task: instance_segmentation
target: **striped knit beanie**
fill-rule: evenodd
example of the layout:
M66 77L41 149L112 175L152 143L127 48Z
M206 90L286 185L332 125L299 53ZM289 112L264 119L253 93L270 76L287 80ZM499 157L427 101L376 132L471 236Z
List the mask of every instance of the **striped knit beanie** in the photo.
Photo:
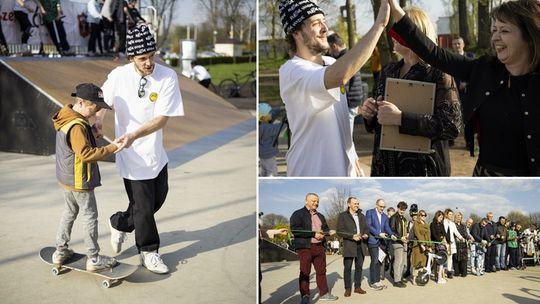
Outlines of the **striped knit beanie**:
M126 56L135 56L144 54L156 51L156 44L154 39L148 27L144 24L140 24L129 30L128 31L126 37Z
M284 30L287 35L297 29L302 23L305 20L316 14L324 14L324 13L317 4L309 0L282 0L279 6L280 16L282 21L282 25Z

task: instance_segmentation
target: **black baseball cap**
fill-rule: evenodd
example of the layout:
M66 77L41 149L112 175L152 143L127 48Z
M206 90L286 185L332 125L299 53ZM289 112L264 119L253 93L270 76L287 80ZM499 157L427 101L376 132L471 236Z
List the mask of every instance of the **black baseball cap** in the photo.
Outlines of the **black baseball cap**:
M113 109L103 100L103 93L101 89L95 85L91 83L83 83L76 86L76 93L71 93L71 97L78 97L91 102L97 105L98 107L108 109Z

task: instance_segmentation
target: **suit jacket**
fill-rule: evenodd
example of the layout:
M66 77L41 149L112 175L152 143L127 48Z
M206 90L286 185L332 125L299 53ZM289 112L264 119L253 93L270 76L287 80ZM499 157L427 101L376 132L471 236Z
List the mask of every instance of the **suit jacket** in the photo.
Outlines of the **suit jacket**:
M366 215L366 220L368 225L369 231L368 247L378 247L380 244L378 237L380 233L386 233L389 237L394 234L389 225L389 219L385 213L381 214L381 221L379 221L377 214L376 208L367 210Z
M294 242L293 242L295 250L311 247L311 238L315 237L315 232L294 232L294 230L312 231L312 226L311 215L309 211L305 206L293 213L290 219L290 227L294 236ZM317 212L322 224L321 228L325 233L329 233L329 228L325 219L323 215ZM325 245L325 241L323 239L321 244Z
M356 234L356 224L353 217L348 210L339 214L337 224L337 234L343 238L343 257L357 257L357 247L361 245L361 249L364 256L368 255L367 240L354 241L351 234ZM359 209L357 212L359 223L360 231L360 235L369 234L369 230L365 216L361 212Z

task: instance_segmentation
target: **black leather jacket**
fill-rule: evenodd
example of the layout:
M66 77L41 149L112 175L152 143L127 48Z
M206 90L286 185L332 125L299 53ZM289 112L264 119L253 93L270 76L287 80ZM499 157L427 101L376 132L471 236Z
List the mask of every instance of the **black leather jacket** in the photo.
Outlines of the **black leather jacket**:
M395 214L390 217L389 221L389 225L394 234L398 239L397 243L398 242L402 242L399 239L406 235L408 231L402 231L404 226L406 230L407 225L407 221L404 217L399 215L400 214L396 212Z

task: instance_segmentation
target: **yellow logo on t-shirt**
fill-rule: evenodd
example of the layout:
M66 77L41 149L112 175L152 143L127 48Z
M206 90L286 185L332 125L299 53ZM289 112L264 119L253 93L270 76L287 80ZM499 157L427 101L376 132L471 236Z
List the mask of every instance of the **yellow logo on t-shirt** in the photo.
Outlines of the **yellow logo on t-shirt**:
M158 96L158 94L156 92L152 92L149 96L149 98L151 102L155 102L157 100Z
M345 94L346 92L345 86L343 85L341 85L340 88L340 92L341 94Z

